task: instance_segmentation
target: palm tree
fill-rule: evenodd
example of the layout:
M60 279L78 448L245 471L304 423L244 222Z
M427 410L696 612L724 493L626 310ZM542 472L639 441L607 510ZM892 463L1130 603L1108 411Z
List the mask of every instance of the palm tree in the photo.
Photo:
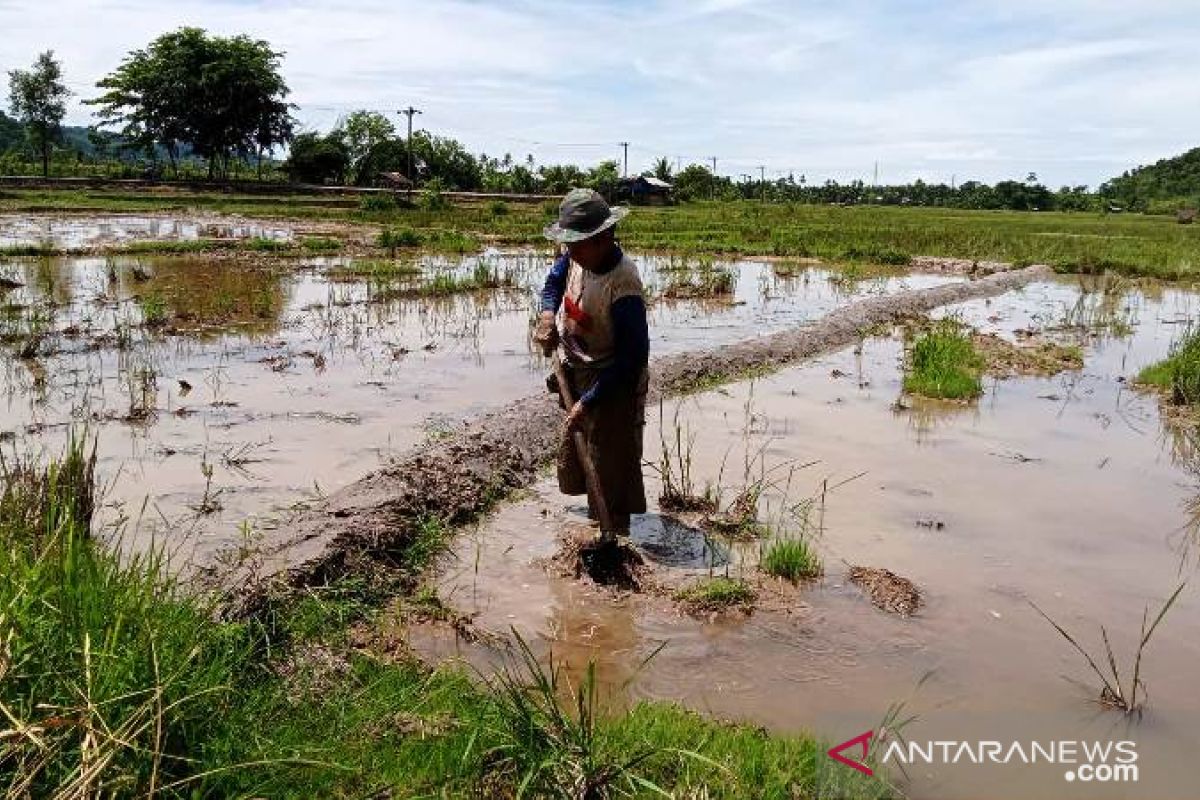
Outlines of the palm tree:
M667 182L671 181L673 177L673 172L670 162L667 157L661 157L654 162L652 171L654 177Z

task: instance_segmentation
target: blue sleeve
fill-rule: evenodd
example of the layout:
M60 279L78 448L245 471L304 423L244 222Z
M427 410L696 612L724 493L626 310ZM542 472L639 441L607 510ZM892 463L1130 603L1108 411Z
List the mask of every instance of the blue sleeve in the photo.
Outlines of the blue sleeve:
M614 335L614 361L610 366L602 370L595 383L580 399L585 407L592 407L598 400L618 387L634 386L648 362L649 344L646 308L643 298L636 295L619 298L611 305L611 312Z
M547 276L541 295L541 310L556 312L561 302L566 289L566 285L569 262L569 257L565 252L556 259Z

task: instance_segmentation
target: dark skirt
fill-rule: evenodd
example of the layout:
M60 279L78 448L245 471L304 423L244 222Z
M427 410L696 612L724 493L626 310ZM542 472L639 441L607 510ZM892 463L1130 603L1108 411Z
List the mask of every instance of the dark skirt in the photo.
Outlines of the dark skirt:
M602 398L584 416L581 428L589 454L594 464L609 512L618 527L628 527L630 514L646 513L647 507L642 471L643 438L648 380L648 374L644 369L634 390L622 388ZM557 464L557 473L560 491L569 495L586 495L585 477L576 455L573 436L561 435ZM566 372L571 381L571 395L577 399L592 386L597 376L596 370L578 367L567 367Z

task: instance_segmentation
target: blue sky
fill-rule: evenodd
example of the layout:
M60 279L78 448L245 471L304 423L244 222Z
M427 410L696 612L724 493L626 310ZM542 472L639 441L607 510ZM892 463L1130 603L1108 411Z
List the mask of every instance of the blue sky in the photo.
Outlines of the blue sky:
M0 70L28 65L41 49L53 48L62 59L73 91L85 98L126 52L182 24L264 38L286 53L284 70L305 127L327 129L354 107L391 111L411 103L424 111L418 125L460 139L475 152L587 164L620 155L617 141L630 141L630 170L640 170L660 155L686 163L716 156L722 174L805 174L809 180L870 178L877 160L881 182L1020 179L1032 170L1050 185L1096 183L1129 167L1200 146L1200 82L1194 74L1200 19L1196 0L1000 0L933 3L916 0L842 0L836 3L741 0L583 2L448 0L344 0L338 3L207 0L61 0L51 7L28 0L0 0ZM88 110L75 102L69 120L87 123Z

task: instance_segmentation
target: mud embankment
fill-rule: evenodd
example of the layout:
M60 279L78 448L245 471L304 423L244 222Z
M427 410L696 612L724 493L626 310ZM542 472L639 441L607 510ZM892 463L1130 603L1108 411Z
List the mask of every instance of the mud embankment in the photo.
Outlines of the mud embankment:
M431 442L263 531L254 556L222 581L245 601L272 585L304 586L328 581L367 562L386 561L399 556L432 518L453 526L469 521L508 493L529 485L554 453L563 415L549 394L541 391L468 423L453 434ZM811 325L708 350L655 359L652 365L651 398L676 395L776 369L793 362L854 343L869 330L949 304L1008 292L1051 274L1050 268L1040 265L991 275L977 280L868 298L842 307ZM486 392L486 387L466 387L467 391Z

